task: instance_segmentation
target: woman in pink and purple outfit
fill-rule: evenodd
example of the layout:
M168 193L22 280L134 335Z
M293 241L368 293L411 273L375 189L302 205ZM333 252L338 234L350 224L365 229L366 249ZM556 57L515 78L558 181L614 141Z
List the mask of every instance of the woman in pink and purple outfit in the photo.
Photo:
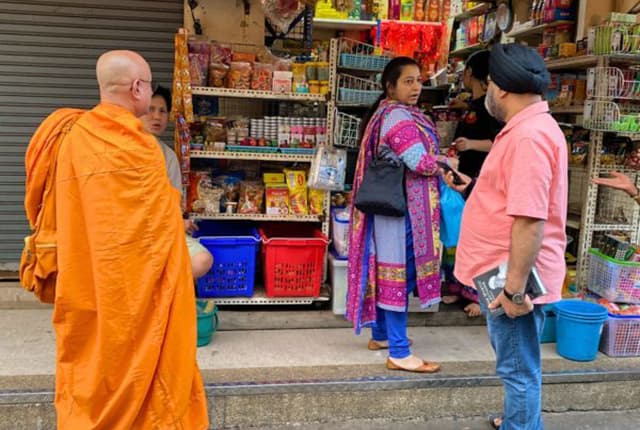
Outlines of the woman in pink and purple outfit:
M386 365L388 369L427 373L438 372L439 364L425 361L411 354L407 328L409 294L416 289L422 306L427 307L440 302L440 255L439 224L440 216L438 182L439 168L436 161L447 161L444 157L437 155L439 146L434 124L416 106L422 87L420 68L413 59L398 56L389 63L382 74L383 93L372 109L364 131L353 185L354 195L357 193L379 137L381 156L401 159L406 166L404 182L408 214L404 217L392 217L364 214L353 207L350 222L347 309L347 318L352 322L357 334L364 327L371 327L372 335L368 349L375 350L390 348Z

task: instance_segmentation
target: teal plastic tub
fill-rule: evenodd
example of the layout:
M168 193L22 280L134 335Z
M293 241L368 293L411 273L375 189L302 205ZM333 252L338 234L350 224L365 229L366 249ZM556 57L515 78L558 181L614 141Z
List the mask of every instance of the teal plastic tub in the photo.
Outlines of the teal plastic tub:
M217 330L219 323L217 308L213 301L198 300L196 301L197 315L197 346L199 347L207 345L212 341L214 335Z

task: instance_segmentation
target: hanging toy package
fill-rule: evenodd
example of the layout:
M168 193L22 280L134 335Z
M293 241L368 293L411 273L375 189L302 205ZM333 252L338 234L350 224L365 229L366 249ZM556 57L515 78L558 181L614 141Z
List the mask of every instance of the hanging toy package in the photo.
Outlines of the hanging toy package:
M265 17L281 31L286 32L298 14L299 8L300 6L298 0L261 0L262 5Z
M319 189L329 191L340 191L344 190L347 155L345 150L325 147L320 145L316 150L310 170L309 179L308 183L310 188Z

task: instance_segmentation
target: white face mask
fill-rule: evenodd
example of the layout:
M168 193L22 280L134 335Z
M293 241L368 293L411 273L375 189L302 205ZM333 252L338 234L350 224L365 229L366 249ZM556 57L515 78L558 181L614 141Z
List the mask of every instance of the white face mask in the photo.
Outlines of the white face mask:
M489 102L489 93L487 93L485 97L484 104L485 108L489 114L493 117L495 117L492 111L491 110Z
M494 98L493 97L493 93L489 90L485 96L484 105L488 113L493 117L499 121L505 121L501 118L499 110Z

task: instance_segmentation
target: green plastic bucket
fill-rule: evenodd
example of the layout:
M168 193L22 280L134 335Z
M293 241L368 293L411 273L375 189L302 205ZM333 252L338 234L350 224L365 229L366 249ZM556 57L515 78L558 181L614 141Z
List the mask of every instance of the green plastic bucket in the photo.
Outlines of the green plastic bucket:
M205 300L196 300L197 316L197 346L199 347L207 345L212 341L213 336L217 330L219 323L217 308L213 301Z

